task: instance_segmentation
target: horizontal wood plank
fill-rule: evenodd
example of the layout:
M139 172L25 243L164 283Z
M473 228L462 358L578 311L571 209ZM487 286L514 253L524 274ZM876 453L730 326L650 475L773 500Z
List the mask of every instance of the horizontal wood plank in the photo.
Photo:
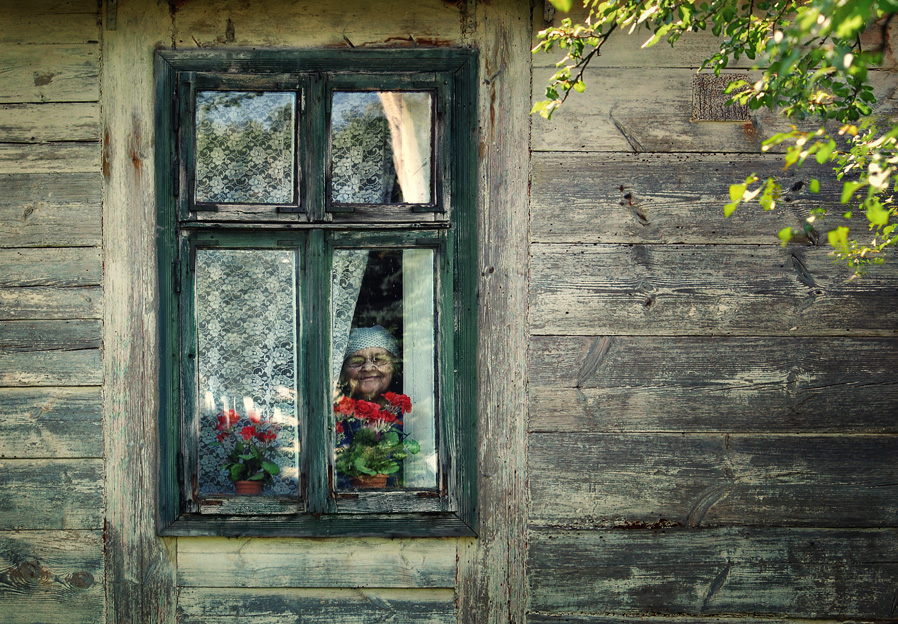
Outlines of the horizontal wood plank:
M16 104L0 105L0 142L28 143L62 141L100 141L99 104L94 102L78 103Z
M103 484L104 480L103 462L99 459L2 459L0 463L0 529L47 529L102 529L104 514Z
M102 303L102 288L98 286L73 288L59 287L28 287L0 288L0 320L57 319L100 318Z
M547 613L649 615L748 614L803 618L873 619L890 620L894 617L895 580L898 576L898 534L892 530L753 529L671 529L665 530L531 531L528 569L532 610Z
M95 173L100 172L101 162L101 148L98 142L56 142L40 144L0 144L0 174L9 173Z
M371 20L372 5L369 0L343 0L337 12L326 5L304 2L301 9L285 11L276 5L236 5L228 0L208 0L201 3L190 3L180 7L177 18L178 48L227 46L300 46L304 47L345 46L362 47L387 44L393 47L437 45L444 46L461 42L462 16L458 7L451 4L435 2L404 3L402 10L387 20Z
M602 334L678 335L729 334L752 335L895 335L898 319L898 266L894 261L869 273L865 279L848 282L849 271L834 265L828 251L822 248L784 249L778 246L580 245L542 244L531 247L531 333L540 335L563 334L591 335Z
M34 7L29 3L28 7L31 11L16 13L8 13L0 8L0 17L3 21L5 28L0 31L0 44L23 44L27 45L44 44L96 44L100 38L100 30L95 3L92 11L86 11L88 3L68 3L60 2L60 10L41 13L39 7Z
M99 246L102 237L101 228L101 210L102 178L99 172L88 173L6 174L0 174L0 186L4 190L0 200L0 228L4 233L0 246L6 248L18 247Z
M36 286L79 287L99 285L102 278L102 265L99 247L85 247L83 248L30 248L0 249L0 287L27 287Z
M608 243L699 243L756 244L777 242L776 233L784 227L803 225L811 210L822 205L839 207L833 214L841 215L845 208L840 204L841 184L835 180L831 167L808 163L803 167L784 170L781 156L773 154L761 155L665 154L575 153L534 153L532 168L531 240L535 242ZM729 219L723 215L723 206L729 203L729 185L742 182L753 173L761 178L774 177L781 185L784 193L775 210L766 212L756 206L742 206ZM844 223L840 216L820 225L820 239L825 243L828 229ZM821 180L821 193L809 193L810 178Z
M398 624L454 624L456 620L455 593L450 589L284 589L260 588L240 589L230 588L180 588L178 600L179 623L184 624L295 624L299 616L304 624L366 624L372 622L387 622Z
M104 571L102 533L98 531L25 531L0 533L0 610L3 614L3 621L12 624L45 624L49 622L64 622L68 624L100 624L105 622L104 607Z
M4 87L0 95L0 103L57 102L93 102L99 99L99 43L25 46L13 44L0 44L0 80Z
M558 614L529 612L527 616L527 624L847 624L847 620L840 618L831 619L781 618L764 618L737 616L721 617L716 615L684 617L672 616L627 616L615 615L601 616L585 614Z
M874 527L890 525L898 515L898 463L890 460L898 455L898 436L836 436L632 434L621 435L553 432L530 435L528 456L532 506L531 523L578 528L651 525L658 522L689 526L739 526ZM720 418L726 418L725 407Z
M97 7L95 0L32 0L28 4L14 3L0 3L0 15L9 18L17 18L21 16L39 15L84 14L96 15Z
M100 349L82 349L84 350L65 351L0 352L0 387L53 386L93 386L102 384L102 353Z
M39 389L27 388L0 388L0 458L51 458L102 457L103 445L102 410L102 393L100 387L48 387Z
M764 338L729 337L535 336L531 342L529 377L530 403L529 431L636 432L717 432L898 433L894 411L898 401L898 383L893 376L898 367L898 338L816 338L786 337Z
M54 350L65 351L101 348L102 342L102 326L99 320L43 320L39 321L0 321L0 353L49 351Z
M179 586L212 587L340 587L453 588L455 584L456 554L456 541L451 539L386 539L370 538L293 540L287 539L184 539L178 540L178 562Z
M623 74L619 68L604 68L587 69L585 76L587 87L585 94L574 94L549 121L540 117L534 118L531 146L536 151L688 152L760 153L763 140L777 132L788 131L793 124L803 129L815 129L819 125L811 121L796 123L765 109L752 111L752 122L692 122L693 103L692 86L695 69L660 69L647 67L629 70ZM871 81L879 101L876 114L886 116L895 115L898 102L889 98L896 80L890 72L871 73ZM555 68L534 68L533 81L539 94L539 86L547 83Z

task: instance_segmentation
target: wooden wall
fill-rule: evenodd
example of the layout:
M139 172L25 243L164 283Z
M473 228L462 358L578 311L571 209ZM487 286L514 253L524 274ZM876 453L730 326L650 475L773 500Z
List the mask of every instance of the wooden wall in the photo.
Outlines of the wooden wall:
M119 0L115 14L104 15L102 88L106 190L103 219L104 295L111 304L104 307L107 510L107 613L109 622L211 623L374 622L418 623L523 622L525 609L524 466L526 324L527 209L528 133L530 10L528 1L496 0L490 3L427 1L400 3L384 0L244 2L217 0L159 3L154 0ZM236 47L316 48L358 46L467 46L479 48L482 81L478 86L482 138L478 167L481 241L479 342L482 346L481 368L496 371L499 385L483 375L479 396L481 480L479 484L480 539L269 539L157 538L155 522L156 376L155 208L153 52L159 48Z
M811 196L806 187L811 170L781 171L778 156L759 154L760 141L784 124L767 113L755 115L750 123L692 123L692 75L713 40L700 36L641 52L639 35L610 41L587 74L587 93L572 96L551 121L533 121L532 166L528 476L530 493L528 579L531 595L528 622L703 622L705 617L750 617L753 624L796 618L846 622L896 618L898 485L897 384L898 266L895 259L863 280L847 282L848 273L833 264L825 247L778 245L773 233L803 217L819 200L838 197L838 189ZM722 216L728 185L753 173L778 176L788 193L773 214L741 207L729 221ZM534 59L534 92L539 94L553 70L548 57ZM875 78L883 92L895 88L896 75L883 72Z
M26 3L0 3L0 253L0 611L5 622L102 622L104 618L103 511L103 461L101 319L102 302L100 133L99 96L99 25L95 0L38 1Z

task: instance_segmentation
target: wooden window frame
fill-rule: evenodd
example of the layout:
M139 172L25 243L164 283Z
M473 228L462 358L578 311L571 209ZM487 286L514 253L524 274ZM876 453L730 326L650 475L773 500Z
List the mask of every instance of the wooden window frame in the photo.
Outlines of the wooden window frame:
M465 49L416 50L264 51L246 50L158 51L155 58L156 94L157 237L160 361L158 422L160 438L157 531L164 536L469 536L477 534L476 483L477 296L476 157L476 53ZM300 498L295 509L253 507L248 514L223 500L220 513L201 513L184 484L184 467L191 464L182 429L185 411L182 366L190 331L180 321L191 282L191 249L221 242L270 248L293 244L304 257L304 269L320 284L329 284L328 255L334 247L431 247L437 251L438 358L440 447L443 479L437 497L415 504L410 495L391 508L379 494L346 495L333 491L329 453L331 407L325 384L309 393L301 459ZM333 90L391 89L434 91L435 161L430 204L392 206L377 213L364 204L331 204L324 162L329 162L327 132L319 114L300 114L300 100L304 109L318 111ZM297 90L296 162L302 179L295 180L295 201L289 205L267 205L255 213L240 206L198 206L191 202L192 147L184 137L193 125L193 95L197 86L216 82L227 89ZM300 356L307 366L328 369L329 347L323 337L304 342ZM302 305L328 310L327 288L303 293Z

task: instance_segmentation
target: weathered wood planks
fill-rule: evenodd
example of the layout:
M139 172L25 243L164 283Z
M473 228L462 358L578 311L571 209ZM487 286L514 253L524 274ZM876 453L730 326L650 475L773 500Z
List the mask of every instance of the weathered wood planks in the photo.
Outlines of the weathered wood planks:
M23 531L19 532L0 532L0 609L5 621L17 624L45 624L49 622L65 622L69 624L100 624L105 622L103 587L104 583L102 531Z
M179 590L178 603L179 623L184 624L294 624L299 616L304 624L366 624L370 622L389 622L397 624L450 624L456 622L455 594L451 589L334 589L326 590L255 588L247 589L183 588Z
M839 203L841 188L830 167L807 163L804 167L783 170L781 155L762 155L574 153L533 153L532 169L531 242L694 244L777 244L776 232L784 227L801 225L811 209L823 205L836 207L834 214L840 215L844 207ZM756 206L741 206L729 219L723 215L723 206L729 202L729 186L745 179L755 172L760 178L773 177L781 184L784 193L775 210L766 212ZM825 230L842 224L842 219L834 217L821 226L821 243L826 244ZM821 180L821 193L809 193L810 178Z
M102 430L102 399L100 387L43 387L39 388L0 388L0 458L102 458L103 439Z
M98 320L42 320L38 321L22 321L0 322L0 352L33 352L53 350L69 351L101 348L102 327Z
M21 46L9 44L0 44L0 81L5 86L0 95L0 103L57 102L93 102L99 99L99 45L95 43L86 44Z
M764 108L753 112L752 122L709 123L692 121L692 82L695 69L659 69L646 67L626 71L605 67L586 70L585 78L589 97L570 97L561 111L554 114L551 120L534 118L531 147L535 151L569 151L739 153L760 153L763 140L777 132L790 130L790 122ZM879 102L877 113L886 116L894 114L896 103L888 97L893 87L893 76L888 71L870 74ZM534 68L533 81L537 89L548 81L555 68ZM812 122L791 123L801 128L814 129L818 125Z
M403 4L402 10L391 14L390 19L372 19L378 9L368 0L346 0L340 3L339 10L308 0L292 3L288 10L262 11L246 5L242 6L223 0L214 0L209 2L184 4L175 15L178 48L196 47L215 47L225 45L248 46L290 46L317 47L350 45L354 47L378 46L410 47L432 45L449 45L457 42L459 35L459 9L451 4L427 1Z
M397 540L370 538L311 539L300 540L277 538L237 539L212 539L180 538L178 542L178 582L180 586L213 587L361 587L452 588L455 584L456 541L451 539Z
M898 269L892 262L861 280L847 283L849 272L834 265L826 249L784 249L766 246L580 245L544 244L532 246L531 274L531 333L535 334L758 335L850 335L894 335L898 320Z
M27 144L12 143L0 144L0 174L11 173L88 173L100 171L101 148L98 142L55 142L53 143Z
M19 529L35 530L40 529L103 529L103 462L99 459L29 459L0 459L0 530Z
M0 353L0 386L14 387L33 386L83 386L100 385L102 381L102 352L98 349L68 351L39 351Z
M12 104L0 105L0 141L24 143L55 141L99 141L99 104L95 102L74 103Z
M534 336L531 342L529 381L531 404L530 431L631 432L704 432L898 433L895 407L898 403L898 386L893 375L898 366L898 341L894 338L829 338L781 337L759 338L738 337Z
M0 247L83 246L99 246L101 239L101 192L102 178L97 171L92 173L0 174L0 187L3 191L0 201L0 228L4 233Z
M873 527L888 526L898 513L898 466L889 459L898 455L898 435L847 436L703 434L603 434L554 432L530 435L529 462L533 524L578 528L651 525L661 519L684 526L741 526Z
M100 249L96 247L82 248L32 248L0 249L0 287L25 287L42 286L65 287L81 287L99 285L102 277L102 265L100 257Z
M799 618L879 619L888 620L894 618L894 583L898 570L894 555L898 548L898 534L892 529L851 530L750 528L742 529L699 529L571 531L567 532L531 531L528 569L531 592L531 609L536 612L607 615L666 614L744 614L785 616Z
M48 287L26 287L0 288L0 320L100 318L103 297L101 286L72 288Z

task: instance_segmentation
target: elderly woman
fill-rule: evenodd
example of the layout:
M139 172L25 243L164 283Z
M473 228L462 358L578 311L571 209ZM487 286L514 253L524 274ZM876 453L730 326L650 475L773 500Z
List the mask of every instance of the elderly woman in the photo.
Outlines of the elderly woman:
M398 381L398 343L389 331L379 325L363 328L353 328L350 333L345 357L341 371L341 390L346 397L384 404L383 394L391 389L391 385Z

